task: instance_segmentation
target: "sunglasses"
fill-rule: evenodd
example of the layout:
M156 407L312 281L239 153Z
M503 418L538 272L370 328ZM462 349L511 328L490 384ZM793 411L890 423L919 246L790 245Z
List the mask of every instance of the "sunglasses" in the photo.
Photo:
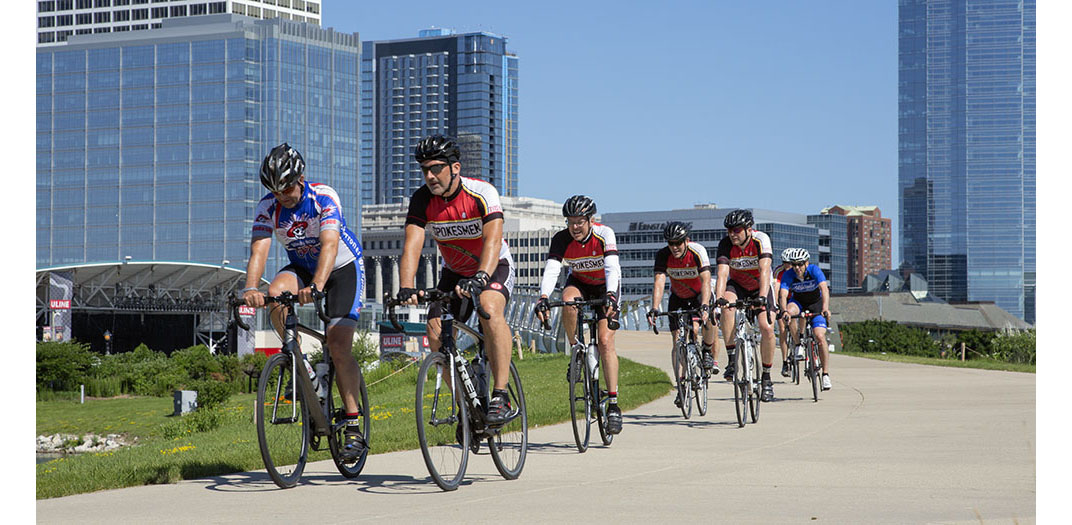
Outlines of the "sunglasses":
M728 231L733 234L737 234L742 232L746 230L746 228L744 227L737 227L735 228L730 228Z
M679 247L683 245L685 241L668 241L668 245L672 247Z
M807 263L805 262L799 262L795 263L790 263L790 266L795 267L803 267L807 266Z
M435 165L424 166L420 166L422 173L426 173L430 172L434 175L438 176L448 164L433 164Z

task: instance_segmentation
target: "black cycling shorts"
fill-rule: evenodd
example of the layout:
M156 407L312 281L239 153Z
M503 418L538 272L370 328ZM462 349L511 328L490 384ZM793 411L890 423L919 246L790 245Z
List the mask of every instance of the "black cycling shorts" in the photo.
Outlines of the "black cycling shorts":
M749 299L759 297L759 289L753 290L748 290L734 280L731 279L727 281L726 290L734 293L737 297L737 299ZM775 304L773 294L768 286L766 297L768 307L773 313L773 307Z
M325 313L331 318L328 327L338 324L356 326L360 313L365 284L365 279L363 269L363 259L358 258L346 265L332 271L325 285ZM300 289L310 285L313 280L313 275L307 270L293 264L287 264L278 273L289 272L297 276Z
M692 309L700 307L700 298L698 295L688 299L681 298L672 293L671 293L668 300L668 311L674 311L684 309ZM668 316L669 321L670 331L676 331L679 326L677 316Z
M514 270L508 259L502 258L499 262L495 270L490 276L489 283L485 291L495 291L501 293L506 298L506 304L509 304L510 295L514 282ZM464 322L468 320L474 310L472 301L454 297L450 301L450 313L457 320ZM451 292L462 278L471 278L456 273L444 266L436 288L445 292ZM428 313L428 319L441 317L443 313L439 302L429 306ZM465 305L464 311L462 307L463 301Z
M585 283L577 279L571 274L567 279L564 288L572 286L579 290L581 294L581 299L585 301L599 299L605 299L607 291L605 285L594 285ZM604 308L600 307L594 308L597 321L607 318ZM615 294L620 297L620 293Z

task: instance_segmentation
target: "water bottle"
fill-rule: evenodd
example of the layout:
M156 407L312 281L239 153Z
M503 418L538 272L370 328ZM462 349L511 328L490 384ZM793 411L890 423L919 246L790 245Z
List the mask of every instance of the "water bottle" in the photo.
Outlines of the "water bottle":
M321 401L322 401L326 398L328 390L328 376L329 368L327 363L323 362L319 362L314 367L315 375L314 386L317 394Z
M488 391L487 370L479 360L478 358L474 358L471 363L470 371L474 378L476 385L477 396L482 399L487 398Z
M590 345L587 350L586 355L588 362L589 369L591 370L592 375L592 379L598 379L598 367L599 363L598 352L596 345Z

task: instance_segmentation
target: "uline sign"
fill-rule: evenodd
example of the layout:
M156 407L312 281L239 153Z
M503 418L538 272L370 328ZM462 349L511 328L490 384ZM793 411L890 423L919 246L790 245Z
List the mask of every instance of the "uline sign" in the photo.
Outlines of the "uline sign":
M664 222L653 223L639 222L632 222L629 224L628 231L654 231L658 230L660 231L665 228L669 221ZM691 230L693 225L693 222L685 222L686 226Z

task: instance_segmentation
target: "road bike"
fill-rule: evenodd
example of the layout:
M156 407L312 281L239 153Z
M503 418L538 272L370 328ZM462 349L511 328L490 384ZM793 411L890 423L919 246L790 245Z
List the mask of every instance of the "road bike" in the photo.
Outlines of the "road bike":
M507 386L510 411L503 425L490 426L486 421L486 412L490 399L488 364L482 334L464 323L456 322L448 307L455 293L432 288L418 291L418 303L425 304L439 303L443 312L441 318L441 347L424 358L417 375L415 409L418 437L424 461L431 477L443 491L456 490L465 475L470 451L479 453L480 441L486 440L495 466L504 478L512 480L519 476L524 466L528 444L527 406L520 376L512 361ZM471 362L466 360L456 345L455 329L468 334L477 342L476 354ZM387 296L384 301L388 319L396 330L404 334L404 327L398 323L394 310L403 303ZM491 318L480 306L478 293L472 293L471 300L478 315L485 319Z
M290 488L297 484L306 465L310 448L315 451L323 450L324 438L337 469L346 478L356 478L365 466L370 444L370 416L367 389L361 370L357 369L359 386L355 396L358 403L359 425L366 447L356 460L344 460L340 453L345 440L344 433L349 419L335 384L335 367L323 333L298 322L294 307L298 302L298 296L285 291L277 296L265 296L266 304L278 304L286 310L282 349L269 357L260 375L254 414L261 456L269 476L280 488ZM298 340L299 332L315 339L321 343L322 361L316 365L323 371L318 377L320 395L310 376L313 369L302 352ZM239 327L247 331L251 328L242 319L237 310L246 303L232 294L230 300L232 318ZM331 321L323 311L322 302L325 295L313 286L314 303L318 317L326 324Z
M698 413L703 417L707 411L707 393L710 376L703 364L693 328L693 322L698 321L701 315L701 309L682 309L669 312L661 312L655 316L676 317L678 327L673 348L675 368L678 372L677 383L678 398L681 402L680 408L684 417L690 419L693 399L695 399ZM653 322L652 327L655 334L659 334L657 326Z
M736 345L733 382L736 417L740 428L744 427L750 414L752 423L758 422L759 416L761 391L762 387L760 349L761 336L756 323L756 316L767 304L765 299L758 298L742 299L722 307L723 316L729 307L735 309L735 341Z
M822 373L822 367L821 354L818 347L818 343L814 338L810 325L810 319L820 315L806 310L800 314L791 316L791 319L804 319L806 320L803 332L799 337L799 343L805 348L804 371L804 376L808 378L812 387L814 403L819 400L819 393L822 389L821 383Z
M570 412L574 437L578 451L582 453L588 449L592 423L596 423L603 445L608 446L612 443L614 436L607 431L606 411L608 406L609 397L606 389L600 387L600 356L598 348L598 319L594 309L604 307L606 303L604 299L578 300L569 301L553 301L548 303L548 308L563 307L574 307L577 312L577 325L576 342L571 349L567 376L570 405ZM586 324L589 334L588 344L585 343L584 334ZM544 329L552 329L548 320L543 320Z

